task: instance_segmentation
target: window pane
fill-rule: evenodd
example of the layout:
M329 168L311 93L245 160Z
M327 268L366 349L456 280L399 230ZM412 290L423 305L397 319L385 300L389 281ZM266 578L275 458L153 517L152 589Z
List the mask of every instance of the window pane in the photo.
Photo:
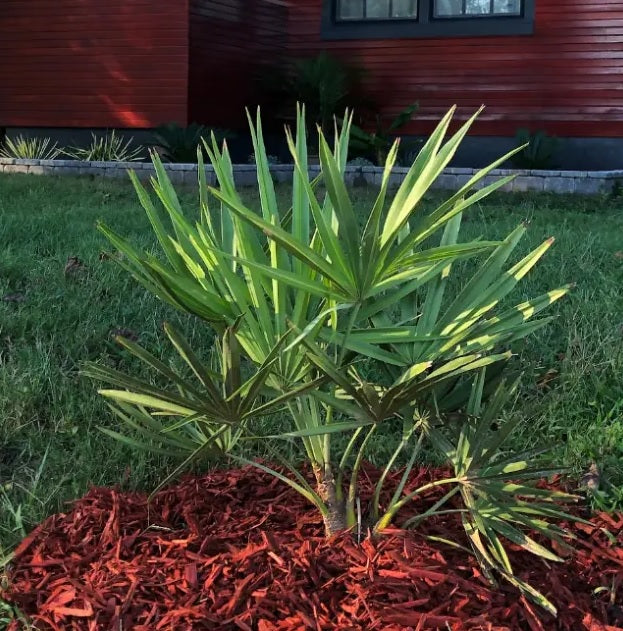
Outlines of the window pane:
M337 6L336 15L336 20L377 20L400 19L407 20L417 18L418 14L418 0L335 0Z
M338 15L339 19L363 19L363 4L364 0L339 0Z
M375 18L380 19L387 19L390 15L390 0L366 0L367 5L366 10L366 17L373 19Z
M519 15L521 12L521 0L494 0L494 12L497 14L506 14Z
M462 0L435 0L435 16L460 16L462 13Z
M392 9L392 17L399 18L408 18L417 17L417 0L393 0Z
M481 15L490 13L490 0L466 0L466 9L465 13L468 15Z
M522 0L434 0L434 17L461 17L484 16L499 16L510 15L521 16Z

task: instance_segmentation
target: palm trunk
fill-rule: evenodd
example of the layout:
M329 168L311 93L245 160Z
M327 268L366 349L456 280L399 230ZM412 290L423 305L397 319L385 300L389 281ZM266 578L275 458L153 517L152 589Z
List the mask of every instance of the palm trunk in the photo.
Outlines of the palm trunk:
M323 517L326 537L330 537L347 529L347 521L344 500L339 500L335 480L329 463L323 466L317 465L313 467L314 473L316 480L316 491L327 507L327 513Z

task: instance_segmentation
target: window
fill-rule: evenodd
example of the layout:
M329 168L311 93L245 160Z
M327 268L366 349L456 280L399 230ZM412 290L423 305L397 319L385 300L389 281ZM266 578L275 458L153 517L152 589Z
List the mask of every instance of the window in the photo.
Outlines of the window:
M412 19L417 18L417 0L337 0L337 20L402 19Z
M533 33L534 11L534 0L323 0L322 34L325 39L361 39L462 37L470 36L527 35Z
M459 17L464 18L498 16L521 16L521 0L434 0L434 17L439 18L454 18Z

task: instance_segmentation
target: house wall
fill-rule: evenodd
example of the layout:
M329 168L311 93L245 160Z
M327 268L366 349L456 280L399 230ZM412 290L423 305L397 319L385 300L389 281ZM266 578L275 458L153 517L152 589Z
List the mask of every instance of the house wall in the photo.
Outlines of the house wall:
M405 133L426 133L451 104L459 104L458 117L464 119L483 103L488 107L472 130L477 135L513 136L518 127L541 129L561 137L623 137L623 4L618 0L536 0L535 32L529 36L336 41L322 41L320 35L322 0L298 0L290 5L288 26L290 55L303 56L326 49L369 70L368 85L385 113L396 113L413 101L419 101L421 109Z
M284 54L287 41L287 3L281 0L190 0L190 47L189 120L214 126L233 128L247 127L244 108L257 106L256 74L261 65L279 61Z
M168 121L186 122L188 75L188 0L0 0L0 127L122 127L149 128Z

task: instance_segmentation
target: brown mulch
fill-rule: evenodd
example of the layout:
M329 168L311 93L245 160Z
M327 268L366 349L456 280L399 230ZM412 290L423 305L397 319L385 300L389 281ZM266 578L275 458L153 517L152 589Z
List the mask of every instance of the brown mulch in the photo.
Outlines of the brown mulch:
M70 513L52 516L32 532L19 547L9 575L10 589L2 595L35 621L38 628L68 631L122 630L143 631L173 630L314 631L337 629L398 631L431 629L507 631L525 630L612 631L623 629L623 516L596 515L591 526L576 524L572 527L579 539L576 554L564 563L549 563L514 549L510 554L516 573L550 598L560 612L556 620L519 595L513 587L503 583L494 589L483 577L476 563L463 551L425 539L425 535L440 536L467 546L462 528L454 515L426 523L416 532L389 531L375 540L365 539L360 545L348 533L328 542L323 536L321 521L305 500L276 480L251 468L189 478L160 492L148 506L144 495L95 488L74 504ZM422 469L414 475L413 484L423 484L439 472ZM603 532L605 528L618 540L618 546ZM436 498L428 496L418 510Z

